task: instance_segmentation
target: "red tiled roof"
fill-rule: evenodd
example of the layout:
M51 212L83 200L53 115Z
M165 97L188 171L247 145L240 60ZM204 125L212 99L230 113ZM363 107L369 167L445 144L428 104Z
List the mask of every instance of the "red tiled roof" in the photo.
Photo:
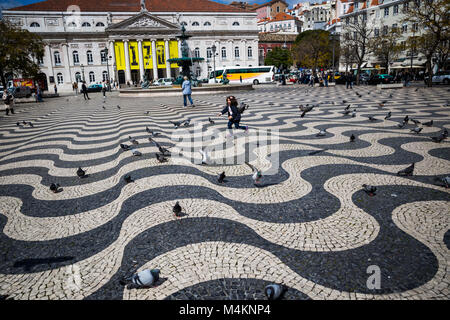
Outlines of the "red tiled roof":
M99 1L87 0L48 0L45 1L9 9L16 11L66 11L69 6L74 5L79 6L82 12L140 12L140 1L136 0L103 0ZM155 12L251 12L251 11L207 0L146 0L146 8L150 13Z
M379 5L379 1L377 0L372 0L370 7L371 6L375 6Z
M277 14L270 20L270 22L281 21L289 20L293 20L296 19L292 16L283 12L281 12Z
M289 5L285 2L287 1L281 0L273 0L268 2L267 2L255 7L254 8L254 9L258 9L263 7L270 6L275 3L278 2L282 2L287 6Z

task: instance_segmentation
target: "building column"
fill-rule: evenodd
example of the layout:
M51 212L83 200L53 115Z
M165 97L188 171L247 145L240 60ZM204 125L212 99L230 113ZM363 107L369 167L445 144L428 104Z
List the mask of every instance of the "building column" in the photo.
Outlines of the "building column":
M49 71L48 77L53 76L53 78L56 84L56 81L54 73L53 64L54 62L53 57L51 51L51 49L49 45L46 45L49 57ZM50 83L48 80L48 86L50 89Z
M158 71L156 51L156 41L155 39L151 39L152 45L152 56L153 70L154 80L158 79Z
M182 56L181 46L181 42L180 40L176 41L178 42L178 57L181 58ZM179 67L179 71L181 74L182 70L182 67Z
M70 46L66 43L65 44L64 42L63 47L65 47L65 51L63 48L64 55L65 55L64 59L66 63L65 64L66 74L68 74L69 75L70 83L73 83L72 78L70 62L68 47Z
M131 82L131 72L129 56L129 51L128 40L123 40L124 44L125 60L126 66L126 70L125 74L126 78L125 80L127 83L127 81Z
M166 73L166 77L169 78L171 77L171 68L170 63L166 60L170 59L169 42L169 40L168 39L164 39L165 41L165 51Z
M114 79L112 80L115 81L116 81L117 77L115 68L116 64L115 53L114 41L109 41L109 47L110 47L109 51L111 54L112 60L111 58L111 63L112 73L110 73L110 78ZM108 79L110 80L112 79Z
M140 74L140 78L143 82L144 80L144 76L145 72L144 67L144 63L142 47L142 39L138 39L138 52L139 62Z

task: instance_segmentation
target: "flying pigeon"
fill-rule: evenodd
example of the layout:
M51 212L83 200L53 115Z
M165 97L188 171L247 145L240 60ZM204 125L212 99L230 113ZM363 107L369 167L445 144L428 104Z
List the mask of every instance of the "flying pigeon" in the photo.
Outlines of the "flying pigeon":
M59 184L52 183L50 186L50 190L54 193L57 193L60 186Z
M76 173L78 177L82 178L85 177L85 173L86 174L84 170L79 167L79 168Z
M253 173L252 178L254 182L254 184L258 184L260 181L262 177L262 174L260 170L259 170L255 167L250 164L251 163L245 162L246 164L247 165L252 169Z
M307 112L309 112L315 107L313 106L309 107L305 107L303 111L303 112L300 117L301 117L303 118Z
M161 163L169 161L166 159L168 158L165 158L163 154L156 153L155 155L156 155L157 160Z
M124 175L124 179L127 184L135 181L133 180L132 179L130 175L126 175L125 177Z
M225 172L224 172L220 173L220 174L218 178L218 182L220 183L223 183L226 176L225 177Z
M129 138L129 139L132 144L137 145L139 144L139 142L131 137L130 135Z
M210 158L209 153L204 151L205 150L199 150L199 152L202 156L202 164L208 164L210 162Z
M442 178L436 177L436 181L440 182L442 184L439 186L442 186L446 188L449 188L450 186L450 176L447 176Z
M425 126L431 127L433 124L433 120L430 120L432 121L421 123Z
M402 170L400 170L397 174L401 176L409 176L413 175L414 167L415 163L412 163L410 166Z
M416 127L412 129L409 130L416 133L417 134L419 134L422 130L424 128L420 127Z
M177 201L173 208L173 210L172 210L175 216L178 217L182 210L181 206L180 206L178 201Z
M210 124L213 125L215 124L215 121L213 120L209 117L208 119Z
M377 189L376 187L371 185L363 184L362 187L363 187L363 191L364 191L370 196L374 196Z
M121 285L126 285L129 283L131 283L139 287L148 287L154 285L159 279L160 270L158 269L146 269L130 277L126 278L123 279L119 281Z
M131 149L131 151L134 157L135 156L142 156L142 153L135 149Z
M350 137L350 142L354 142L356 137L355 137L353 133Z
M321 131L320 129L320 132L316 134L316 137L322 136L326 136L326 129L322 129Z
M387 115L384 119L386 120L391 118L391 111L389 111Z
M277 300L283 297L284 293L288 290L286 288L281 285L277 284L271 284L267 286L266 286L264 291L266 296L268 300Z
M123 150L128 151L130 148L131 147L125 144L122 144L121 142L120 146Z

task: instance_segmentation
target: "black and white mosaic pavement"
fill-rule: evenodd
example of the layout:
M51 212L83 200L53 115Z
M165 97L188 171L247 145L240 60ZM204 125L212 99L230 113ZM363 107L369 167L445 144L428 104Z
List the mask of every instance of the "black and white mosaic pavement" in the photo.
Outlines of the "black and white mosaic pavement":
M263 299L265 285L278 282L288 288L285 299L449 299L450 192L435 180L450 175L450 138L437 143L430 138L450 129L450 93L447 87L402 89L380 91L368 86L346 91L345 87L313 88L297 86L258 86L254 91L234 93L238 100L251 106L243 115L241 124L249 126L249 132L235 131L233 137L226 137L226 119L216 117L224 106L225 94L194 96L196 108L183 108L180 97L124 99L112 92L104 103L99 93L86 102L79 95L49 100L43 103L17 106L15 115L0 118L0 294L16 299ZM155 287L140 289L124 287L119 284L120 277L148 268L159 268L161 278ZM167 163L159 163L155 157L158 148L149 141L146 127L161 133L153 139L174 153ZM212 163L200 165L199 146L194 142L200 137L203 146L210 147ZM251 171L244 160L263 170L262 184L255 187L251 178ZM133 147L143 154L139 158L120 148L119 143L131 144L129 135L140 143ZM401 129L396 126L406 115L421 122L419 135L410 130L416 126L411 122ZM367 286L374 266L380 270L379 287ZM298 104L320 104L301 119ZM415 162L414 176L401 177L396 173ZM378 190L373 198L362 191L362 184L374 185ZM173 217L172 208L178 200L185 214L180 218ZM169 122L189 119L192 125L177 129ZM49 190L50 183L60 183L62 191L55 194ZM75 175L79 166L89 175L82 180ZM356 116L342 114L349 103ZM224 170L226 175L225 183L218 183L217 176ZM268 146L261 139L267 132L271 138ZM129 174L135 182L127 184L123 179ZM327 133L322 137L315 136L323 128ZM422 126L428 120L433 120L433 126ZM389 110L393 114L389 120L384 119ZM356 136L355 143L348 140L352 134ZM368 121L371 115L378 121Z

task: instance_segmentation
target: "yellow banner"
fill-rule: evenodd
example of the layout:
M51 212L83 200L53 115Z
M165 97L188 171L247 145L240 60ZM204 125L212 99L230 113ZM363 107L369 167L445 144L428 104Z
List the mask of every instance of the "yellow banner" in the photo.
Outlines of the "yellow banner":
M129 44L129 49L130 69L133 70L139 70L139 60L138 47L138 43L135 41L130 41Z
M117 70L124 70L126 69L125 62L124 43L121 41L117 41L119 42L115 42L114 46L115 50L115 54L116 64Z
M152 57L152 45L150 41L143 41L142 44L143 55L144 63L144 69L151 69L153 68Z
M177 58L179 57L178 52L178 41L170 41L169 44L169 55L171 59L173 58ZM176 63L172 63L171 66L171 68L177 68L178 66L178 64Z
M163 41L156 41L156 50L157 64L158 68L164 68L166 67L165 54L165 42Z

